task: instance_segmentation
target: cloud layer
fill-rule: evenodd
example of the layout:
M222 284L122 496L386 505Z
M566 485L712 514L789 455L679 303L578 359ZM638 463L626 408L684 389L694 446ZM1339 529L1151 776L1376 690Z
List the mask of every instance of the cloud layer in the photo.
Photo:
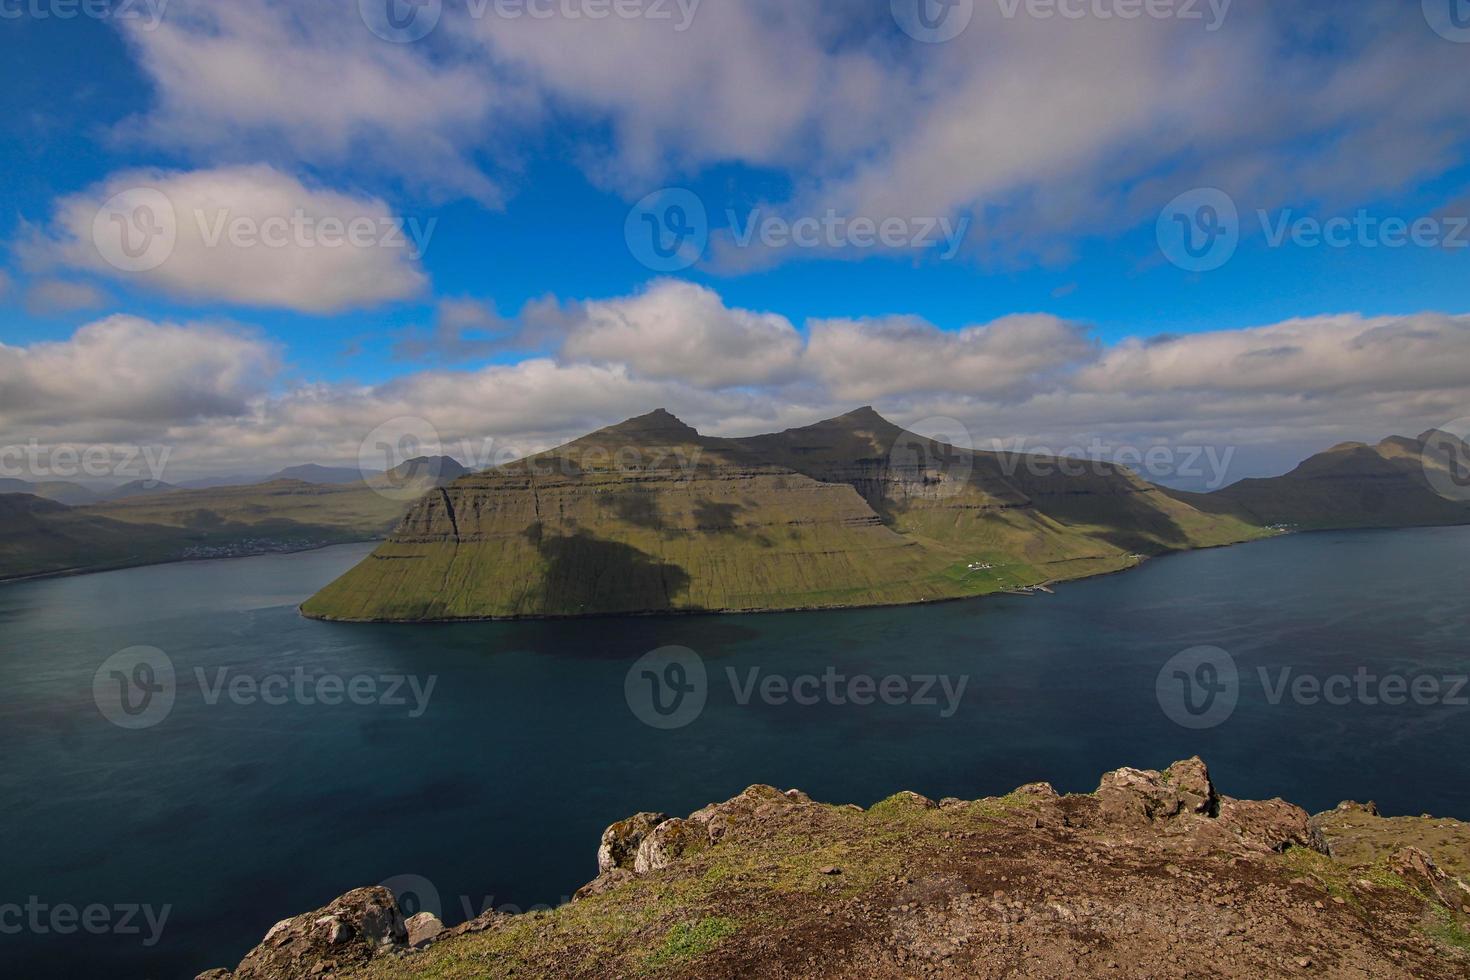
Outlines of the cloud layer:
M871 402L896 421L923 429L939 418L959 420L971 445L1059 449L1072 446L1211 446L1238 450L1230 480L1285 469L1304 455L1341 441L1409 434L1470 414L1470 316L1320 317L1246 329L1098 345L1085 326L1042 315L1013 316L948 334L916 318L811 321L798 328L779 314L732 308L707 288L662 279L621 299L556 304L557 340L549 354L471 369L428 368L376 386L317 384L285 386L276 349L247 330L219 325L175 325L117 316L86 325L68 341L0 349L0 444L117 441L170 445L178 475L262 469L264 463L351 462L369 431L398 417L425 418L437 429L443 449L475 465L490 465L664 405L709 434L735 435L801 425Z

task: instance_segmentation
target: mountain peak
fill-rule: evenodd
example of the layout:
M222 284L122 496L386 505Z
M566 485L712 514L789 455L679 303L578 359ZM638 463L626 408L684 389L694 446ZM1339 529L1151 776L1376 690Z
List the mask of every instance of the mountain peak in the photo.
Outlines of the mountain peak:
M660 408L646 414L630 418L618 424L604 428L601 432L625 436L694 439L700 435L697 431L664 408Z

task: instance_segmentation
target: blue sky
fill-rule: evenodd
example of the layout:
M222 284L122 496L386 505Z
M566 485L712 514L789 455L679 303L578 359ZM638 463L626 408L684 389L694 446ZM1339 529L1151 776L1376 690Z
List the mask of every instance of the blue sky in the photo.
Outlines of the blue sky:
M1265 471L1311 445L1470 415L1463 391L1435 380L1373 379L1346 361L1366 332L1387 325L1414 342L1388 350L1441 363L1464 348L1470 201L1470 43L1435 30L1430 5L1362 2L1321 10L1236 0L1214 30L1183 18L1099 19L1102 0L1075 19L1006 13L1000 0L972 0L966 30L941 44L908 37L887 4L831 3L796 12L764 1L694 4L685 32L652 18L590 19L508 19L449 2L432 34L408 44L381 39L341 4L171 0L157 23L55 15L57 0L29 0L0 22L5 107L0 112L1 355L14 361L13 391L49 390L41 364L80 362L79 330L125 316L134 350L163 326L249 339L264 366L243 379L215 361L159 376L155 386L177 391L174 413L130 408L125 381L99 424L96 404L58 392L0 418L10 439L174 440L199 472L251 461L350 456L364 414L433 409L394 400L394 390L509 391L524 402L434 422L458 438L487 431L529 448L670 399L716 431L795 424L867 396L903 422L955 417L986 438L1194 440L1239 447ZM327 297L222 248L137 275L94 261L83 224L111 192L141 184L160 187L182 211L189 193L247 213L294 196L317 216L345 205L433 224L424 253L315 268L320 249L300 253L307 278L343 284ZM823 213L969 225L955 257L927 248L729 249L728 212L789 222ZM695 264L663 274L640 263L624 229L635 202L664 187L691 190L708 213L711 241ZM1159 234L1161 208L1202 188L1224 188L1239 214L1234 255L1206 272L1179 268ZM1385 247L1375 232L1344 247L1271 245L1257 215L1269 218L1433 218L1442 247ZM1199 381L1179 363L1231 351L1222 373L1250 370L1250 328L1276 329L1300 319L1334 324L1318 337L1256 344L1292 363L1274 390ZM713 379L700 366L755 344L782 352ZM301 400L338 405L342 416L305 432ZM1140 367L1159 338L1212 335ZM887 356L913 360L891 384L863 378ZM1036 334L985 332L985 325L1033 313ZM970 366L962 372L924 384L925 358ZM621 390L592 392L581 370L611 370ZM552 364L548 393L528 389L532 361ZM659 321L700 314L710 317L669 339ZM466 322L476 343L438 344ZM766 313L783 321L776 333L749 327Z

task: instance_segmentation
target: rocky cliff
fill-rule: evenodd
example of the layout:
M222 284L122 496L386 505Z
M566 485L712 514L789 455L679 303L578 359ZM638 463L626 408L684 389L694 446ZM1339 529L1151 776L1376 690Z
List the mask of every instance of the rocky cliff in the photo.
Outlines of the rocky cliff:
M1470 974L1470 825L1449 820L1380 817L1371 804L1347 804L1315 817L1284 801L1241 801L1219 793L1200 759L1190 759L1159 771L1121 769L1106 775L1092 794L1060 796L1042 782L999 798L933 801L907 791L869 807L815 803L800 791L758 786L682 818L644 812L609 826L597 850L598 876L561 909L515 916L492 912L449 929L425 913L404 921L387 889L361 888L316 911L279 922L235 970L201 974L211 980L282 980L286 978L653 977L1263 977L1462 978Z

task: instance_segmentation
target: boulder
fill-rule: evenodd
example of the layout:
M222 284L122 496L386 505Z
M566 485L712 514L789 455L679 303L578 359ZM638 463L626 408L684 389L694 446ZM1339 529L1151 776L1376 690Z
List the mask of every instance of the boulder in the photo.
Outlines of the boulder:
M656 827L669 818L665 814L652 812L641 812L611 825L603 833L598 851L597 860L599 873L604 873L615 868L632 868L639 848L646 836Z
M379 955L407 948L409 938L404 921L390 890L380 886L354 889L321 909L280 921L268 931L261 944L247 954L234 971L212 970L199 976L211 980L291 980L344 971L364 964Z
M1237 834L1247 842L1279 853L1293 846L1307 848L1324 854L1328 853L1327 845L1321 833L1304 809L1279 799L1264 801L1246 801L1223 796L1219 803L1218 820L1221 826Z
M633 869L635 874L642 875L666 868L681 856L709 845L706 828L693 821L680 818L673 818L660 824L644 838L638 849Z
M415 948L419 948L427 944L444 932L445 927L438 917L427 911L416 914L408 918L405 922L408 946Z
M1212 816L1216 813L1219 801L1205 765L1197 756L1174 764L1162 772L1124 768L1103 775L1096 793L1104 820L1125 824L1146 825L1169 820L1185 815Z

